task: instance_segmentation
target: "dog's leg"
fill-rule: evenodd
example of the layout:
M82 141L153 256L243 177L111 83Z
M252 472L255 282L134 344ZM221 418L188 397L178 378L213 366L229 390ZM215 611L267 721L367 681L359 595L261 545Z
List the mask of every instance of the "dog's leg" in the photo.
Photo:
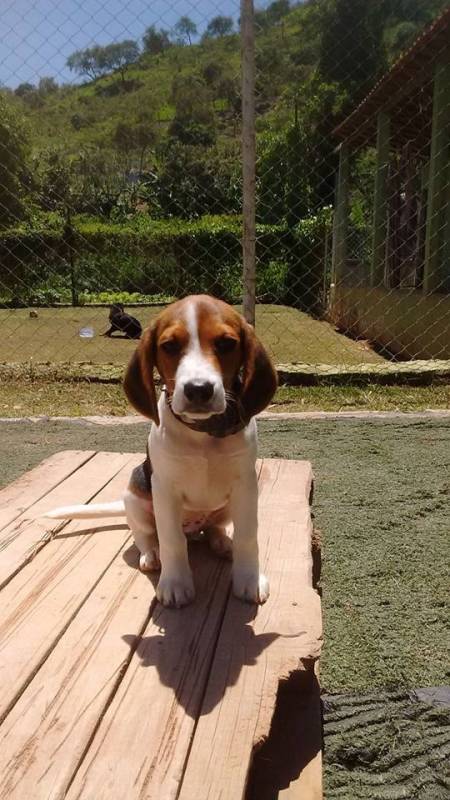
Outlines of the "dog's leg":
M213 525L205 530L205 533L209 546L214 553L220 557L231 560L233 555L233 548L232 541L226 532L225 528L219 525Z
M156 593L159 601L166 606L182 607L192 601L195 593L192 575L189 564L186 537L182 529L182 505L181 498L171 493L153 474L152 481L152 495L160 548L161 564L161 574Z
M140 552L139 567L144 572L157 571L161 568L158 539L155 525L155 521L151 505L148 500L139 497L130 491L127 491L124 497L124 501L128 524L133 534L135 543Z
M269 595L269 584L267 579L259 570L259 563L257 533L257 516L258 490L256 473L253 468L246 475L242 475L233 490L230 500L230 511L234 526L233 543L233 591L236 597L249 602L264 603Z

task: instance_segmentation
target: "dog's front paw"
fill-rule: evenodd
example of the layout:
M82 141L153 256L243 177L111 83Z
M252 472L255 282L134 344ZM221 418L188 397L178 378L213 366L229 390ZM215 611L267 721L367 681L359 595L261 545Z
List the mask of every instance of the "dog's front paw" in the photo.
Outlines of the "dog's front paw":
M264 604L268 598L270 593L269 583L267 579L262 573L236 570L233 576L233 592L236 597L244 601L253 603Z
M194 599L195 593L192 575L189 573L177 575L161 575L156 591L157 598L161 604L167 607L174 607L179 608L190 603Z

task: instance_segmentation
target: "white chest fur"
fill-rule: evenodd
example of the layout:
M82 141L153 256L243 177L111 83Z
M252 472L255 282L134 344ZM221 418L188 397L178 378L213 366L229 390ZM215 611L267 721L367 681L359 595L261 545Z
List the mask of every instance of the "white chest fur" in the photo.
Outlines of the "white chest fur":
M160 426L152 426L149 439L149 448L153 472L169 490L179 496L185 509L211 511L223 507L227 503L233 488L240 479L254 467L256 456L256 424L254 420L241 432L225 438L216 438L204 433L193 431L178 421L166 406L165 402L160 400Z

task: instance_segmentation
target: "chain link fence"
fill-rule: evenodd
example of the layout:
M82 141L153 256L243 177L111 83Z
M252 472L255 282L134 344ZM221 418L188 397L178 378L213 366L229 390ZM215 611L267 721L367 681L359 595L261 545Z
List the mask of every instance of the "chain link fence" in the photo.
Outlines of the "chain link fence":
M254 10L249 0L197 3L169 0L100 3L95 0L19 0L2 9L0 69L0 362L83 362L123 364L135 344L119 336L106 337L110 304L120 303L144 325L170 300L204 291L239 306L245 298L247 316L252 316L252 292L256 298L256 328L278 364L376 365L395 359L450 359L450 65L450 9L440 0L311 0L301 3L279 0ZM256 145L256 182L252 175L252 140ZM243 275L243 205L246 219Z

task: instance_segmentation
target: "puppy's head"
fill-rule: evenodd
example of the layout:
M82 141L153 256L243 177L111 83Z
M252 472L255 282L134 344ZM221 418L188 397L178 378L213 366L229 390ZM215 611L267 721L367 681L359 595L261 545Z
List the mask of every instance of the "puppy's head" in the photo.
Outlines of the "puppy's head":
M120 303L116 303L111 305L110 309L109 318L111 320L115 317L124 313L124 305Z
M139 412L159 423L153 369L158 371L166 387L173 412L187 421L203 420L225 411L228 401L235 402L231 393L237 384L236 379L241 376L239 399L245 422L263 409L270 401L277 387L276 374L266 351L253 330L237 312L225 303L205 295L187 297L173 304L163 311L145 332L126 372L124 386L128 399Z

